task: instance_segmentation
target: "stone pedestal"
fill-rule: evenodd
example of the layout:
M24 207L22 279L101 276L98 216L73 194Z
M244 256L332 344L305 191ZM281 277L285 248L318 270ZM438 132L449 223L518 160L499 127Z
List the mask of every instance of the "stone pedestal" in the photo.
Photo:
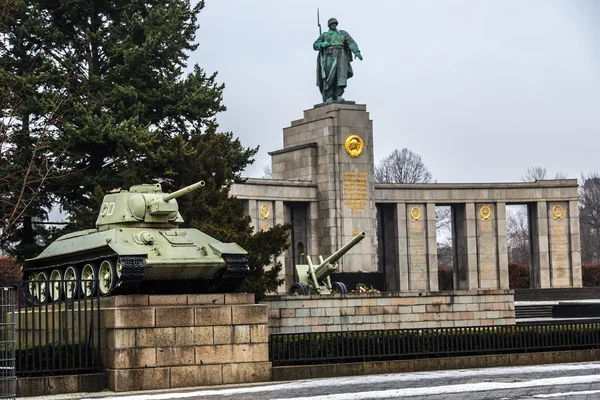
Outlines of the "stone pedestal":
M284 149L272 153L272 163L273 179L296 180L309 180L318 185L317 218L309 220L307 244L317 244L306 249L306 254L311 255L314 262L319 254L327 257L345 244L361 231L366 231L367 237L340 261L340 272L376 271L376 222L374 196L373 145L372 123L366 110L366 106L343 103L334 103L305 111L303 119L292 122L291 126L284 129Z
M270 380L271 364L268 360L268 341L267 306L254 304L254 295L242 294L216 294L212 295L143 295L115 296L103 300L102 315L104 338L103 358L106 366L108 389L118 392L127 391L266 381Z

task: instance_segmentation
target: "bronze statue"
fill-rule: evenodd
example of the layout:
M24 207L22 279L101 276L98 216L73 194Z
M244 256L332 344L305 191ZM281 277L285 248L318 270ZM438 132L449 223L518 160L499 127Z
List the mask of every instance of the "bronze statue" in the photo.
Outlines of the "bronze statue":
M334 18L330 18L327 23L329 28L327 32L321 34L318 39L314 42L313 47L319 54L317 60L317 82L323 98L323 102L344 101L342 97L344 90L347 85L347 80L353 76L353 72L351 64L352 58L352 52L359 60L363 59L356 43L348 33L342 30L337 30L338 21Z

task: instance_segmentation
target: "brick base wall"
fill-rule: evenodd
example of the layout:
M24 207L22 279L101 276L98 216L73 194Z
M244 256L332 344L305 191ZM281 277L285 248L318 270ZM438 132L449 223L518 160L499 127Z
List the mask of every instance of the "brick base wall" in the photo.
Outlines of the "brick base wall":
M104 299L102 304L103 350L103 359L106 365L108 389L117 392L135 390L161 389L207 385L268 381L271 377L271 364L268 358L267 306L254 304L254 295L242 294L216 294L212 295L144 295L116 296Z
M269 333L289 333L384 329L420 328L491 325L515 324L514 295L513 290L474 290L468 291L417 293L383 293L338 295L280 296L268 296L260 303L269 306Z

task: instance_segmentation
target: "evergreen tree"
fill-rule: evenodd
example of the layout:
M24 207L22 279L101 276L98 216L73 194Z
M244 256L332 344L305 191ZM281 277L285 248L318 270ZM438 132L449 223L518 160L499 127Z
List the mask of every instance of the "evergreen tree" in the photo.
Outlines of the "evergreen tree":
M34 220L43 220L52 203L47 191L48 184L61 173L56 164L64 153L53 145L57 122L68 105L68 98L62 88L57 69L39 45L30 38L40 33L39 13L30 2L8 1L0 8L0 181L2 208L0 246L22 258L26 255L40 251L36 233L44 230L34 224Z
M166 190L172 190L203 179L207 184L202 190L180 199L180 209L189 226L195 226L223 241L235 241L243 246L252 244L252 231L239 203L228 196L230 184L241 181L241 172L252 162L257 149L246 148L230 133L218 133L215 114L225 110L222 100L223 85L216 82L216 74L208 74L196 65L189 74L184 74L188 54L196 49L195 33L198 28L197 17L204 7L203 0L192 6L189 0L102 0L98 1L68 0L40 0L26 3L7 29L14 33L12 39L15 44L20 40L30 48L29 58L42 57L45 74L35 73L37 85L29 90L29 99L40 93L54 99L30 113L52 122L51 146L42 159L54 160L58 170L67 178L47 182L44 188L46 194L39 210L48 210L50 199L56 199L68 216L70 225L60 233L93 227L103 194L112 189L158 179ZM253 276L263 282L261 291L276 288L277 267L266 274L263 269L272 256L282 252L287 240L286 227L278 227L268 235L273 235L267 255L251 255ZM59 119L47 107L56 103L56 94L61 105ZM10 76L13 71L4 70L2 77ZM25 147L32 149L31 139Z

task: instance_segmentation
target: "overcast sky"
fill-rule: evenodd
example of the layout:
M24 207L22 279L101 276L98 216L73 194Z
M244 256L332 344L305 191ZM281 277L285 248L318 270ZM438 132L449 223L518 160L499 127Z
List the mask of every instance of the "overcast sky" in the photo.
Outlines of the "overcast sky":
M482 0L478 1L440 0L342 0L206 0L205 10L200 14L199 49L190 56L190 64L197 63L208 72L218 71L218 80L225 83L224 102L228 110L218 116L221 131L231 131L248 147L260 146L255 164L247 169L246 176L261 177L263 165L270 163L268 152L283 148L282 129L303 116L303 111L322 101L315 81L316 55L311 46L318 36L315 8L319 7L323 30L329 17L337 17L340 28L350 33L359 46L365 61L353 61L354 74L343 97L366 105L373 121L376 164L394 149L406 147L420 155L438 182L482 182L519 181L528 166L545 165L551 173L562 172L575 179L583 173L600 171L600 0Z

